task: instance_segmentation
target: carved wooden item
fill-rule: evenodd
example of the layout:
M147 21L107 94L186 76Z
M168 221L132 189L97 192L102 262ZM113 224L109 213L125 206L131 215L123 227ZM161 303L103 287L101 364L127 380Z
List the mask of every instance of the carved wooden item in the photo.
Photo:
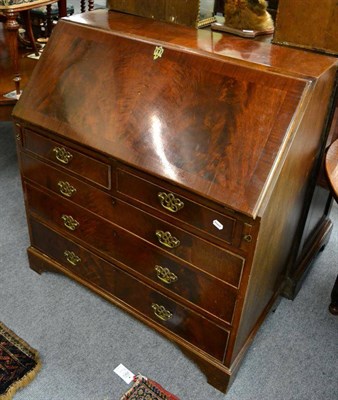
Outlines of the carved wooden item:
M37 271L51 270L64 273L125 310L174 342L201 367L211 384L224 392L232 381L248 346L283 287L289 261L300 249L293 246L303 234L302 227L307 216L304 212L312 198L320 152L325 143L324 127L335 76L336 60L329 57L213 33L98 9L90 13L60 20L28 85L14 111L18 134L17 139L31 241L28 253L31 267Z
M108 0L107 5L110 10L122 12L134 15L141 16L157 20L193 27L197 27L205 25L212 16L214 11L214 5L212 0L129 0ZM216 21L213 18L209 24Z

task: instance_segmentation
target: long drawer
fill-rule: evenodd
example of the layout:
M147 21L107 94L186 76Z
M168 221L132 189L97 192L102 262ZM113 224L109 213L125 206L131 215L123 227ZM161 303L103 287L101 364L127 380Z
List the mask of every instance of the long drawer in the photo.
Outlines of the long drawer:
M137 274L140 279L151 281L178 296L185 299L231 325L237 296L237 289L185 263L182 263L153 246L117 226L112 224L77 206L68 201L46 193L26 184L26 191L28 207L31 212L65 232L97 249L103 255L107 256L120 265L128 267ZM225 264L223 270L229 269Z
M107 189L111 188L111 166L107 163L82 152L78 151L70 146L62 144L58 142L45 137L25 128L23 136L23 144L26 149L34 154L71 172L83 177L89 181L94 183Z
M223 280L235 287L239 287L244 262L243 258L219 246L213 246L209 242L176 227L118 199L113 198L108 194L89 185L61 171L34 159L23 153L21 157L22 172L25 177L49 189L107 219L166 251L170 254L198 267ZM214 260L210 266L210 259ZM175 246L179 240L179 246ZM163 233L161 237L159 232Z
M30 218L31 237L33 246L60 264L65 268L85 280L90 284L114 296L143 316L153 321L196 346L222 362L228 340L229 332L208 320L190 309L183 306L126 273L72 241L66 239L32 218Z

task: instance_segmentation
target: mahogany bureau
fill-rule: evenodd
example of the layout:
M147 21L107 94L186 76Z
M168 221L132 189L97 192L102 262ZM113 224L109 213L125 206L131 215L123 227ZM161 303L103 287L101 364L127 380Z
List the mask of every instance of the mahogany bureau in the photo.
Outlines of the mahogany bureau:
M336 61L330 57L224 35L106 11L100 10L65 19L58 23L26 89L14 110L18 149L31 243L28 252L30 267L39 272L47 270L62 272L117 305L176 343L205 373L209 383L226 392L254 335L283 288L292 261L300 251L301 243L310 239L317 226L304 238L304 228L312 199L327 133L327 116L334 84ZM318 220L320 224L329 219L322 215Z

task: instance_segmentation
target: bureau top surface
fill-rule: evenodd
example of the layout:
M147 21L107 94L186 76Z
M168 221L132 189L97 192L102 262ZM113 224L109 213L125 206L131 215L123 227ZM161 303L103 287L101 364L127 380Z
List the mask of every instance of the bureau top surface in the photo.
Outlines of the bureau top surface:
M311 83L334 66L335 59L264 43L229 37L223 35L102 10L98 10L63 20L58 23L29 83L14 110L14 118L57 134L178 185L240 212L255 217L274 174L278 172L297 127L304 113L311 89Z

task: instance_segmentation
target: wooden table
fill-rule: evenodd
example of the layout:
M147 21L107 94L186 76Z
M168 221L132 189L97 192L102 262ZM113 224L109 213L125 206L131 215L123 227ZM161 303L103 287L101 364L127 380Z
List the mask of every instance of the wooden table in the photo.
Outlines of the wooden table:
M0 6L0 10L4 19L4 32L5 40L9 53L12 64L12 78L14 82L13 89L15 89L18 96L21 94L21 79L19 59L18 42L18 33L20 25L19 26L18 19L20 13L26 22L26 27L27 33L31 41L34 41L30 20L29 11L34 8L48 6L58 1L59 14L59 18L67 16L67 5L66 0L34 0L34 1L4 6Z
M332 189L332 193L336 201L338 202L338 138L329 148L327 152L325 165L328 178Z
M329 148L326 155L325 164L327 176L331 186L332 194L338 203L338 138ZM338 275L331 293L331 303L329 307L330 312L335 315L338 315Z
M8 99L3 95L14 90L13 77L13 68L11 59L9 53L8 48L5 43L3 24L0 24L0 44L1 48L0 65L0 121L7 121L11 120L11 113L17 101L16 99ZM21 85L23 89L25 87L37 63L36 59L27 58L26 55L30 52L26 49L19 48L19 52L21 80Z

